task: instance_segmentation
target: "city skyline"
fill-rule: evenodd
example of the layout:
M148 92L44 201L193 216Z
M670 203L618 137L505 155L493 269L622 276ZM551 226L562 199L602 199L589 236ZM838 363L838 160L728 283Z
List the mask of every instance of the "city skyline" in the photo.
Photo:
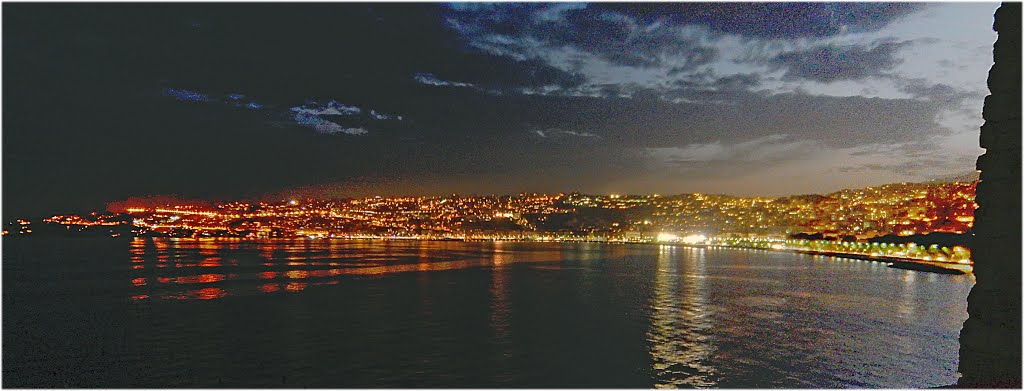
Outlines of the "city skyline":
M5 35L5 65L19 78L8 80L4 139L5 213L39 215L58 209L96 208L112 200L172 194L184 199L224 199L281 196L354 197L372 195L508 194L568 191L600 194L709 193L756 196L828 193L841 189L954 176L973 171L982 98L994 33L988 28L995 4L798 3L532 4L434 4L174 5L7 5L9 29L31 33Z
M319 199L311 198L269 201L222 200L186 201L150 198L109 203L106 212L59 212L37 221L19 219L5 222L4 235L55 235L148 236L260 238L307 238L395 237L429 239L507 239L530 240L555 239L615 241L655 240L658 235L702 235L777 238L798 234L864 239L879 237L913 239L909 237L932 233L969 234L974 220L974 181L900 183L842 191L821 195L796 195L784 197L742 197L700 193L667 195L600 195L575 193L500 195L461 195Z
M219 204L243 203L258 204L284 203L297 200L340 201L377 198L388 199L439 199L449 197L496 197L500 198L513 197L579 195L605 197L673 197L701 195L742 199L773 199L801 197L831 196L848 192L855 192L897 186L918 186L977 183L978 179L978 171L968 174L917 182L896 182L864 187L837 189L833 191L817 193L798 193L775 195L747 195L707 192L669 193L598 193L567 189L546 192L522 191L512 193L458 192L416 193L388 194L384 193L350 194L326 194L292 189L284 191L266 193L254 196L201 198L195 197L185 197L174 194L165 194L124 197L81 208L58 208L52 207L38 213L14 215L11 217L37 219L62 214L71 214L93 212L123 212L130 208L145 207L152 208L179 205L187 205L207 207Z

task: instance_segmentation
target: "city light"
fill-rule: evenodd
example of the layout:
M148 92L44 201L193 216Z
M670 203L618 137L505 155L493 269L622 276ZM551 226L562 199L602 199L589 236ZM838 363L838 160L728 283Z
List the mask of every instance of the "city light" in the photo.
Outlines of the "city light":
M680 240L680 237L677 235L669 233L659 233L656 240L659 242L676 242Z
M710 194L651 195L523 194L516 196L428 196L394 197L377 196L342 200L290 199L275 203L238 201L125 208L126 213L57 215L44 219L43 232L53 225L66 234L97 232L111 236L139 236L264 238L418 239L513 241L668 243L782 250L818 251L944 261L956 263L970 262L970 250L961 246L936 246L928 242L914 243L920 235L938 232L958 234L969 230L974 217L974 182L939 182L894 184L842 191L815 197L740 197ZM41 229L24 219L4 227L8 235L38 234ZM799 240L783 245L783 240Z
M681 239L682 242L688 244L699 244L704 243L707 239L706 235L698 234L689 235L685 236Z

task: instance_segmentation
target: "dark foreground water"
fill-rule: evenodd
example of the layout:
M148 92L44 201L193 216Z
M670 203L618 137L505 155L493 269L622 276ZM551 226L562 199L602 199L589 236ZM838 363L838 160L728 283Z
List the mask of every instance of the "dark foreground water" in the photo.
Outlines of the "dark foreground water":
M213 240L16 239L3 241L3 387L11 387L521 387L853 387L931 387L955 382L959 329L966 316L965 299L972 283L969 276L952 276L893 269L877 263L754 250L705 250L652 245L576 243L494 243L308 240L252 242Z

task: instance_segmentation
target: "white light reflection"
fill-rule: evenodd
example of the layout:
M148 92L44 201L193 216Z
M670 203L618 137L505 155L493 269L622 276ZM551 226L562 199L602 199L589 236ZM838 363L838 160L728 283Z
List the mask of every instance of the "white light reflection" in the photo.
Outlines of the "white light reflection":
M505 246L503 242L495 242L492 254L492 285L490 291L492 299L491 305L490 324L496 342L503 345L508 343L508 333L510 318L510 312L508 296L507 277L508 269L504 266L512 261L510 253L504 250Z
M705 250L692 248L682 249L671 246L660 246L657 262L652 309L651 329L648 334L655 375L656 388L699 387L712 387L717 384L715 367L708 365L708 360L715 349L710 338L712 315L706 287ZM679 262L684 262L682 273L678 268ZM680 251L688 252L680 258Z
M897 311L900 317L908 320L912 319L916 312L917 298L917 284L915 283L918 271L904 271L903 275L901 278L901 286L900 299Z

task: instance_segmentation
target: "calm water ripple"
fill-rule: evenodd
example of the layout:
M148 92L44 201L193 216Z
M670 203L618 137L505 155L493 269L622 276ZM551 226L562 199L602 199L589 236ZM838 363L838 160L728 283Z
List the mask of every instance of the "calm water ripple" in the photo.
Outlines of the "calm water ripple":
M879 263L754 250L731 250L631 244L305 240L246 241L219 239L29 239L4 241L3 387L628 387L632 388L749 387L932 387L955 382L959 329L966 316L966 297L974 277L940 275L888 268Z

